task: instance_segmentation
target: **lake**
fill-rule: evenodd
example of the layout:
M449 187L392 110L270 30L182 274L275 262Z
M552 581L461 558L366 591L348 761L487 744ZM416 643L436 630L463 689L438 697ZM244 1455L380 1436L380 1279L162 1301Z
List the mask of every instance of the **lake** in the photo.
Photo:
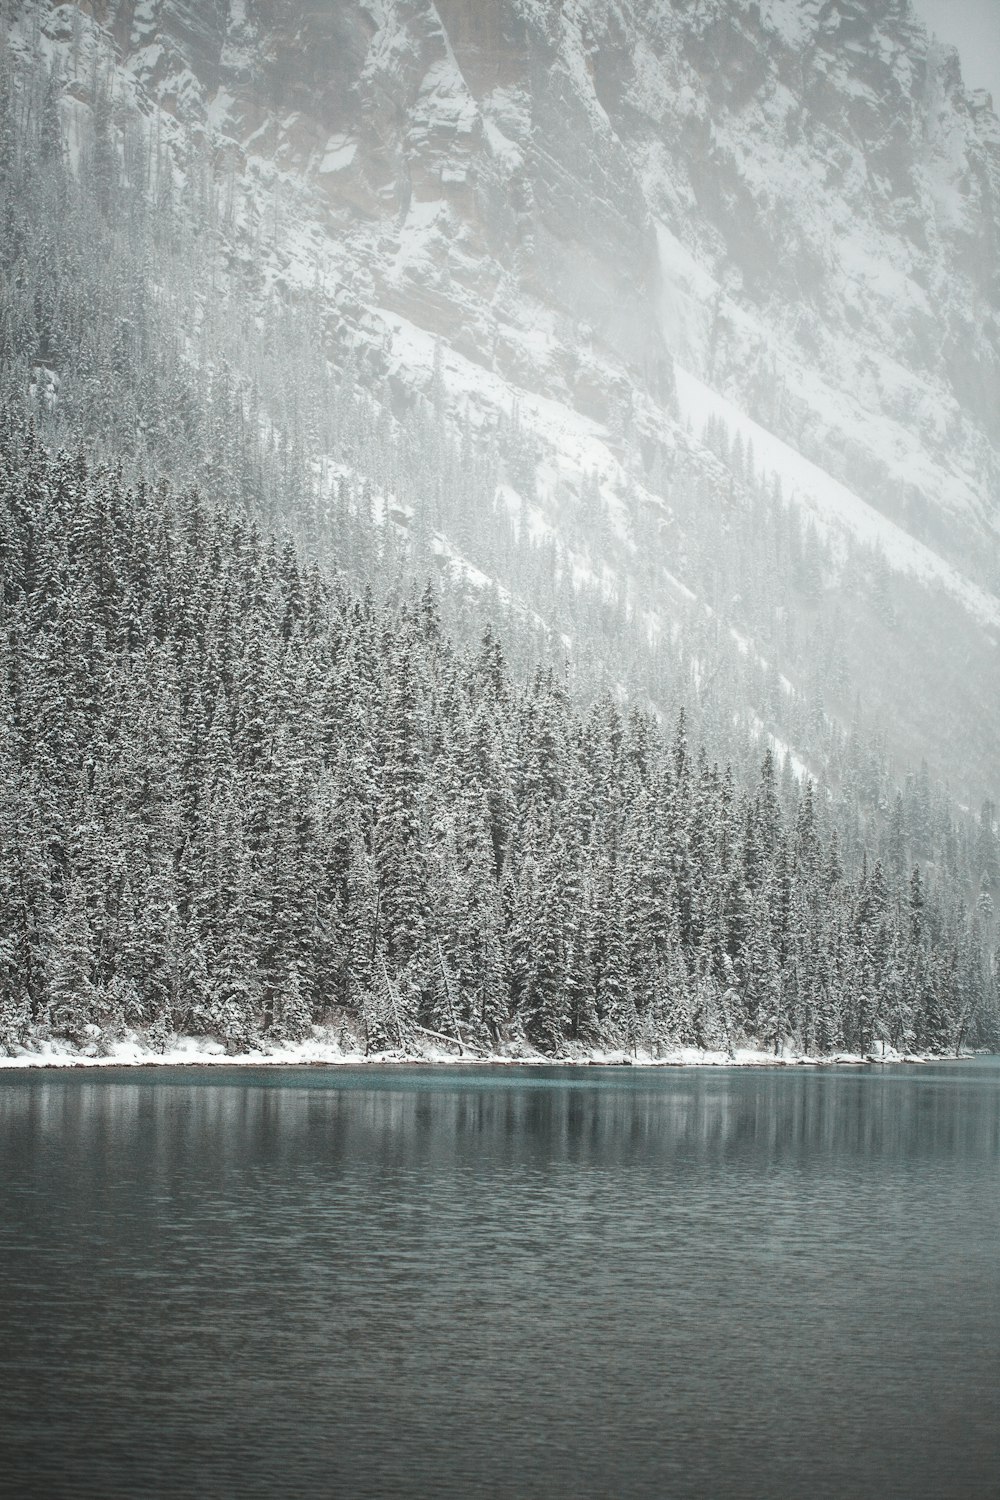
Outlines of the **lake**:
M915 1068L641 1070L593 1068L119 1069L0 1073L0 1489L13 1496L667 1497L998 1496L1000 1484L1000 1061L980 1059Z

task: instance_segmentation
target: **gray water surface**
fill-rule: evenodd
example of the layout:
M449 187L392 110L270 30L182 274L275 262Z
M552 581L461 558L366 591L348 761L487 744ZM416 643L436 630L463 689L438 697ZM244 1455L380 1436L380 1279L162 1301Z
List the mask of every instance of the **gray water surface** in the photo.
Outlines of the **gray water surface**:
M11 1496L491 1496L544 1497L1000 1496L1000 1062L980 1060L916 1069L637 1071L622 1069L141 1069L0 1074L0 1490Z

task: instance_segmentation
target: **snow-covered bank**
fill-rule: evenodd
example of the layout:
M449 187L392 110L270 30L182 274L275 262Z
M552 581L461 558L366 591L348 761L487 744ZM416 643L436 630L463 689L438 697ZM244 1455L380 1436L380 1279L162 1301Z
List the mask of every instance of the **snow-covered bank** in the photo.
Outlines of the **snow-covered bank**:
M655 1056L640 1049L636 1054L602 1049L552 1057L522 1049L490 1054L451 1051L431 1046L366 1055L361 1049L344 1048L335 1036L319 1031L307 1040L271 1049L228 1053L220 1043L202 1038L173 1037L160 1049L138 1033L98 1049L95 1044L81 1049L66 1042L50 1041L16 1049L10 1056L0 1056L0 1070L61 1068L221 1066L226 1067L378 1066L405 1065L498 1066L628 1066L644 1068L683 1067L768 1067L849 1065L920 1064L943 1060L926 1054L904 1054L880 1044L877 1053L818 1056L745 1047L731 1053L686 1047L665 1050Z

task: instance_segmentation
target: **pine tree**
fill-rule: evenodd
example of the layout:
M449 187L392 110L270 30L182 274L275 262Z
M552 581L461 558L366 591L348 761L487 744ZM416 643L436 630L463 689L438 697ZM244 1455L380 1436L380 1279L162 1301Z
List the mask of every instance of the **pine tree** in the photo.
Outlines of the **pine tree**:
M47 967L48 977L46 997L47 1021L53 1035L75 1042L85 1041L93 1024L98 995L92 980L93 959L84 892L78 881L72 881L67 889L64 901L54 921Z

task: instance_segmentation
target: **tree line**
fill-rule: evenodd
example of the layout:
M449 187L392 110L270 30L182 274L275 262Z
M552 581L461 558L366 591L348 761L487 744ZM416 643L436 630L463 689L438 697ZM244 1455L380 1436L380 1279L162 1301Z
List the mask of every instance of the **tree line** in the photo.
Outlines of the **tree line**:
M657 1052L677 1043L730 1049L746 1041L819 1053L997 1044L997 970L984 941L991 919L925 864L902 868L867 848L845 852L827 793L781 769L767 750L754 774L709 760L679 715L673 726L606 693L581 709L551 666L514 673L495 632L457 648L443 627L433 586L377 601L238 511L214 506L196 491L135 483L85 450L50 453L23 414L8 408L0 422L0 1041L7 1046L49 1036L102 1045L133 1029L160 1043L175 1032L215 1037L232 1048L297 1039L317 1024L341 1028L373 1051L406 1049L428 1033L471 1052L527 1044L551 1056L600 1046ZM983 858L996 860L991 826Z

